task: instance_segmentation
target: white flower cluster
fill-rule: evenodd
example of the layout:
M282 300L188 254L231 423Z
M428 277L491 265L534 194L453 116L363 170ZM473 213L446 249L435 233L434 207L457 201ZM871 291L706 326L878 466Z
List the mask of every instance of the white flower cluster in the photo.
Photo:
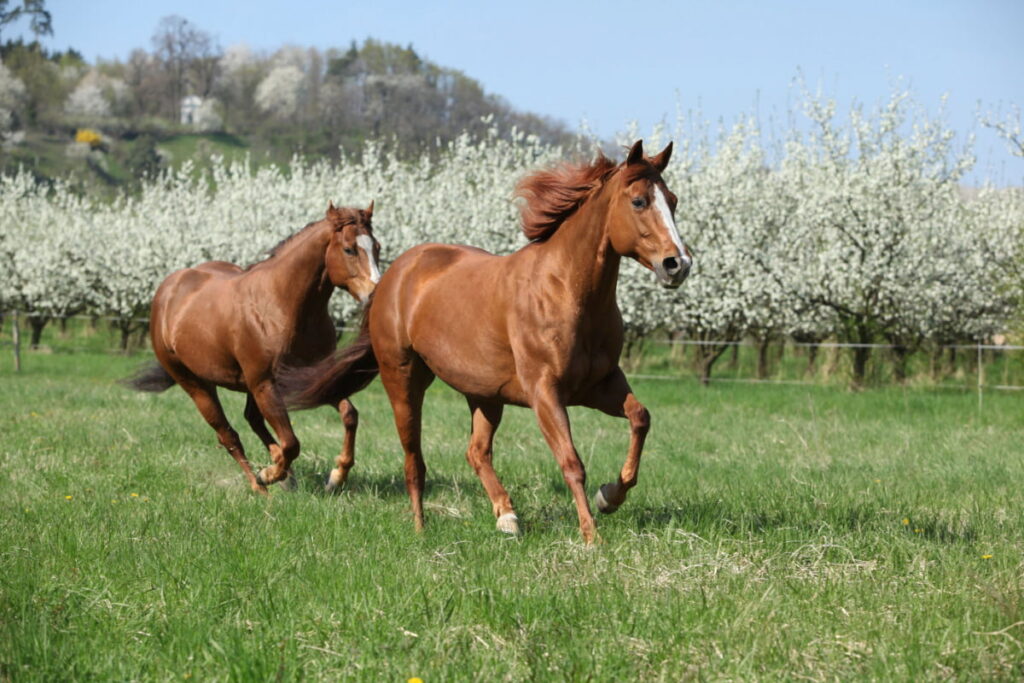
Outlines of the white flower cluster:
M695 271L679 291L661 290L647 270L626 262L619 284L619 304L631 335L642 336L658 328L712 341L792 335L801 338L916 345L985 337L1005 329L1024 288L1020 270L1024 240L1024 196L1019 189L984 189L968 197L958 182L973 161L969 151L954 150L952 132L916 111L904 94L869 115L854 108L845 127L837 122L834 104L809 97L805 107L813 126L808 134L793 133L772 162L756 125L747 119L714 135L674 133L676 151L665 179L679 199L676 217L682 238L695 252ZM564 157L566 152L519 133L501 137L495 130L481 140L462 136L444 148L411 161L397 160L379 143L368 143L360 157L335 164L294 159L286 169L213 160L210 171L199 173L190 165L146 183L140 194L105 203L77 196L61 185L41 187L27 173L0 179L0 308L54 317L81 311L123 319L145 317L156 286L170 271L214 258L247 265L262 258L269 247L324 214L328 202L361 207L375 199L374 227L387 263L404 250L425 241L465 243L506 254L524 244L511 192L523 174ZM351 316L357 307L348 296L333 298L338 317ZM648 138L645 145L652 154L668 140Z

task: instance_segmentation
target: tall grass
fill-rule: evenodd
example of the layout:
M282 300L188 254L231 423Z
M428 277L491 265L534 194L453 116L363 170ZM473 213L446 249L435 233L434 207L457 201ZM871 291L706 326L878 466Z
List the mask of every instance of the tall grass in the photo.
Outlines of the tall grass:
M428 528L414 534L389 407L378 383L356 397L361 419L356 468L341 496L325 496L321 485L340 444L340 420L327 409L294 416L304 452L297 462L298 490L257 498L180 389L157 396L134 394L114 384L143 358L81 352L25 355L22 375L0 374L0 679L184 679L531 680L829 679L1020 678L1024 673L1024 526L1021 512L1023 403L1019 395L990 395L981 406L970 393L890 388L851 393L835 387L714 385L704 389L689 381L635 381L635 390L654 416L638 487L617 514L597 519L604 543L590 549L581 545L572 500L528 410L509 409L496 440L496 466L526 527L519 540L499 535L481 486L464 459L470 417L461 397L437 382L427 395L425 423ZM626 422L573 408L574 438L589 473L589 491L614 477L629 441ZM255 463L266 463L259 441L244 428L241 396L224 393L225 404Z

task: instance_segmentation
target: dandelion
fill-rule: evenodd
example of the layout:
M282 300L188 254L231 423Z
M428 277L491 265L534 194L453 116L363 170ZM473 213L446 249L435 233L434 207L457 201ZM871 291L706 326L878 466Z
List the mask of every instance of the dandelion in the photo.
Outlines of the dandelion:
M71 495L67 495L66 494L65 499L69 501L73 499L73 496Z
M993 555L991 554L983 554L982 556L981 554L981 559L988 560L993 558Z
M116 499L111 499L111 503L114 504L118 503L118 500Z
M921 528L915 528L914 531L915 534L918 534L923 533L923 529Z
M905 518L901 521L904 526L908 526L910 523L910 522L909 518Z
M409 677L411 678L407 679L407 683L423 683L423 679L418 677Z
M140 494L132 492L134 493L129 494L132 496L130 497L138 498Z
M874 483L881 483L881 479L876 478L875 480L874 478Z

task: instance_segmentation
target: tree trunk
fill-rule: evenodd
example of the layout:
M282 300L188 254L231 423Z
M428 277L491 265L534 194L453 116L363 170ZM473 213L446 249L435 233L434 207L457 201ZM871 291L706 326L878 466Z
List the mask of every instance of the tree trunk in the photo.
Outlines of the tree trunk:
M865 385L865 381L867 365L871 354L871 348L864 346L858 346L853 348L853 371L851 387L856 390L862 389Z
M729 361L727 367L730 370L734 371L738 368L739 362L740 344L737 343L731 346L730 351L730 356Z
M910 354L910 350L906 346L896 345L890 351L894 380L897 384L902 385L906 384L907 378L907 361Z
M42 332L49 320L47 316L40 316L32 315L28 317L31 330L30 339L30 349L38 349L40 345Z
M17 312L12 313L12 337L14 357L14 372L21 372L21 359L20 355L21 341L19 316Z
M817 370L816 362L819 350L819 346L816 342L806 347L805 346L807 354L807 362L804 373L805 377L812 377L816 374Z
M708 346L703 345L698 346L697 365L698 372L701 385L706 386L710 383L712 367L714 364L729 347L728 345L714 346Z
M757 356L756 377L759 381L768 378L770 362L769 358L770 342L770 336L767 335L757 340Z

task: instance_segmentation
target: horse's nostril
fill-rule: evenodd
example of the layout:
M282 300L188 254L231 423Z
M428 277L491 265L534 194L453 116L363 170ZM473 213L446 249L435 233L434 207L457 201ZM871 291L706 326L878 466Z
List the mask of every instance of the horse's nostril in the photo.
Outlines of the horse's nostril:
M668 257L663 260L662 265L666 273L670 274L675 274L680 268L679 260L674 257Z

